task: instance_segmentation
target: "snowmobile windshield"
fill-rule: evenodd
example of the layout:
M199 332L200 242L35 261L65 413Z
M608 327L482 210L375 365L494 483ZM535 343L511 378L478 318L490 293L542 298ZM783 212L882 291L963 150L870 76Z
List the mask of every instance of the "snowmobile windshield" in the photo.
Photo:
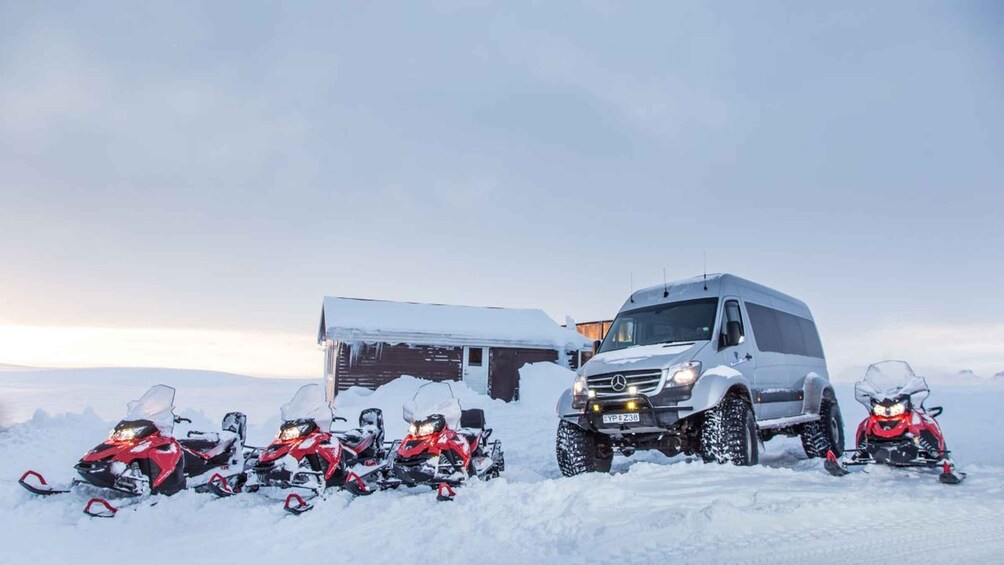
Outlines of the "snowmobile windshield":
M318 384L308 384L299 389L290 402L282 405L280 411L283 422L294 422L298 420L313 420L321 431L329 431L333 419L331 407L326 401L323 387Z
M459 425L462 409L458 399L454 396L452 388L449 383L441 383L428 383L421 386L412 399L404 405L403 410L404 420L409 423L414 423L426 420L435 413L443 416L447 427L456 430Z
M909 396L912 405L920 407L929 394L929 389L924 378L916 375L908 363L901 361L885 361L869 366L863 379L855 384L855 399L871 411L872 401L880 402L890 400L895 400L903 396Z
M619 350L635 346L687 342L706 341L711 339L716 317L718 298L711 298L662 304L625 312L618 314L599 349L599 353Z
M145 420L151 422L164 436L171 436L175 422L174 405L175 389L165 385L154 385L142 397L128 403L128 412L123 421L134 421Z

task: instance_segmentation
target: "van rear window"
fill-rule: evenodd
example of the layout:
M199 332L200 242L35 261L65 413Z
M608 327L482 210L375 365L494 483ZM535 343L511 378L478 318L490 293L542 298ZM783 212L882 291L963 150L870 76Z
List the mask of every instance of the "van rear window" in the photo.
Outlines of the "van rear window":
M758 350L765 352L773 352L800 355L819 358L824 358L823 351L818 332L813 321L768 307L748 302L746 305Z

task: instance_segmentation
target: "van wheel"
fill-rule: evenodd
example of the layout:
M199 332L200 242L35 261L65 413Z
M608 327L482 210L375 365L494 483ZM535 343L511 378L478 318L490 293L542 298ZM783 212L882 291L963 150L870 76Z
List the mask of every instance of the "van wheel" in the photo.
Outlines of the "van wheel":
M800 432L800 436L804 451L809 458L825 457L828 451L833 451L836 456L842 455L844 448L844 426L839 407L835 400L825 397L821 402L820 411L820 419L803 425Z
M558 465L563 475L568 477L588 472L609 472L611 467L613 452L605 436L583 429L576 425L560 419L557 431L556 450Z
M757 465L759 454L759 447L756 422L753 411L747 402L734 395L727 395L718 406L706 412L701 429L701 455L705 462L730 463L739 466Z

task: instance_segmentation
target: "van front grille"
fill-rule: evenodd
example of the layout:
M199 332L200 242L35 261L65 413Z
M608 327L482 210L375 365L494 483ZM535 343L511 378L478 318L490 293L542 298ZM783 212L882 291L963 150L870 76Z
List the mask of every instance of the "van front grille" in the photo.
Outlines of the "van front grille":
M638 371L627 371L603 374L587 377L588 388L595 390L597 398L625 397L630 395L629 387L636 387L639 394L648 394L657 392L662 376L662 370L642 370Z

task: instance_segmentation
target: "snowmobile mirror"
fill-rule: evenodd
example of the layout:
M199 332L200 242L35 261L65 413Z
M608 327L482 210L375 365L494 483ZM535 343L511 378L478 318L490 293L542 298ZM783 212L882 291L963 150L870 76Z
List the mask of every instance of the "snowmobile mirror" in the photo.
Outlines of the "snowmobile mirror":
M726 347L738 345L741 343L742 335L741 324L737 321L728 321L726 324L726 328L725 343Z
M602 340L595 340L593 343L593 355L596 355L599 351L600 348L602 344Z

